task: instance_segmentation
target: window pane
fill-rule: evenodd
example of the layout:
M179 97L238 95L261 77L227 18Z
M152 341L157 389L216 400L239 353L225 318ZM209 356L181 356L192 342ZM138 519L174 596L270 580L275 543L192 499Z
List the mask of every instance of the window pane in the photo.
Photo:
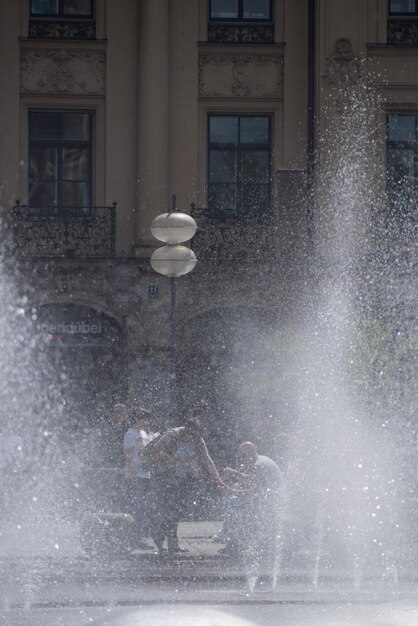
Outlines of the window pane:
M58 15L59 11L59 4L58 0L31 0L31 15Z
M211 116L209 120L209 130L210 140L208 158L209 162L208 171L208 205L218 211L218 215L225 218L250 219L265 215L271 207L270 117L265 115L253 116Z
M243 17L246 19L270 19L270 0L243 0Z
M208 206L212 209L220 211L226 210L226 212L234 210L236 207L236 186L233 184L217 184L209 184L208 201Z
M89 186L87 182L63 182L62 202L62 206L65 207L75 208L80 207L89 207L90 205Z
M86 113L82 113L40 112L34 111L30 113L30 135L31 139L57 139L82 140L86 141L90 140L90 114Z
M29 202L30 206L39 207L50 207L52 203L57 201L57 152L55 148L41 147L32 147L30 151L30 170L29 193Z
M87 16L91 16L92 12L92 4L91 0L64 0L63 5L63 11L64 15L72 15Z
M260 183L267 183L270 179L270 170L269 155L267 152L255 151L253 152L247 152L242 154L242 176L244 183L248 184L248 185Z
M235 152L229 151L211 151L209 158L209 179L211 183L224 182L236 182L236 175Z
M31 139L36 139L51 138L59 136L59 126L60 114L55 112L39 112L35 111L30 113L30 135Z
M233 116L212 116L210 120L209 141L213 143L238 143L238 118Z
M388 137L389 141L401 141L414 142L416 138L416 115L389 115L388 124Z
M270 144L269 129L269 117L242 117L240 127L240 143L263 143Z
M33 180L55 180L57 176L57 156L55 148L32 147L30 151L30 178Z
M238 10L238 0L211 0L210 7L210 17L213 19L231 19L238 18L239 15Z
M88 166L88 150L76 148L63 148L63 163L62 165L63 179L68 180L76 180L80 181L82 180L86 181L89 177Z
M387 176L388 190L392 212L398 218L411 218L416 213L418 185L418 147L417 130L418 114L407 114L393 113L388 116Z
M92 113L61 111L31 111L29 115L30 157L30 171L29 192L31 204L48 208L54 200L58 207L89 207L91 203L91 173Z
M414 176L414 151L410 149L390 149L388 153L388 170L389 176L392 181L401 181Z
M29 206L37 208L46 208L50 207L57 202L56 181L52 182L32 181L29 186Z
M79 140L90 140L90 114L72 113L62 113L60 121L60 137L64 139Z
M389 9L391 13L402 13L406 14L411 13L415 13L416 5L415 0L390 0Z
M264 214L270 207L271 202L270 195L270 162L269 153L265 151L252 151L242 153L242 178L243 182L242 199L242 209L248 216L253 215L254 216Z

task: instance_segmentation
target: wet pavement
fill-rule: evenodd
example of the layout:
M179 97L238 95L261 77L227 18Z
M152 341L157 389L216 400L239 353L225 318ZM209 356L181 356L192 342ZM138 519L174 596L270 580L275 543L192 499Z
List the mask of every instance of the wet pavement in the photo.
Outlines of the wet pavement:
M388 602L374 603L345 604L337 603L324 605L311 603L307 604L282 603L270 604L263 603L237 604L222 603L207 605L193 603L165 604L159 603L143 606L83 607L75 608L35 609L24 611L13 611L9 613L10 619L19 621L9 622L6 626L85 626L89 625L114 626L278 626L365 626L415 626L418 622L418 605L410 601L396 600Z
M418 626L418 577L405 570L400 578L391 571L379 572L374 576L355 581L347 568L321 571L318 580L314 582L315 564L313 555L301 555L283 568L273 589L271 577L261 576L253 585L240 560L220 554L224 544L212 539L221 530L222 522L182 522L179 527L180 540L186 551L171 559L159 556L151 550L135 549L124 554L86 554L80 546L79 527L73 524L60 524L29 526L22 523L3 525L0 536L0 623L9 626L32 626L106 624L184 626L269 626L273 624L336 626L355 626Z

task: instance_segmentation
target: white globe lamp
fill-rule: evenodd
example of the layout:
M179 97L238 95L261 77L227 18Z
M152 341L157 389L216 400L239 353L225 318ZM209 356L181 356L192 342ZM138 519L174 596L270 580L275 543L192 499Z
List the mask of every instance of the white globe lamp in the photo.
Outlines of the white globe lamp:
M172 278L178 277L187 274L193 270L197 263L197 259L195 253L189 248L180 244L174 245L168 244L155 250L151 257L151 265L154 270L159 273Z

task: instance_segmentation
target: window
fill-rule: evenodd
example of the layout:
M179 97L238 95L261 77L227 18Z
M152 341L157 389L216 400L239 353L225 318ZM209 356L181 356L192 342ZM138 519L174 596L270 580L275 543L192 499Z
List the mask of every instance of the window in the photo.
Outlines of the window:
M389 15L394 16L418 16L418 0L389 0Z
M29 206L47 210L56 206L56 211L83 214L90 214L92 202L92 132L93 114L89 112L65 111L44 111L34 110L29 112Z
M209 14L210 20L231 21L270 21L272 18L272 9L271 0L210 0Z
M69 19L67 18L89 19L93 17L93 0L31 0L30 9L31 17L48 18L62 18Z
M389 113L387 127L387 185L390 203L393 211L399 216L410 214L415 210L418 187L418 113Z
M270 214L271 206L271 117L267 115L260 116L252 115L209 115L208 160L208 206L222 219L262 219Z

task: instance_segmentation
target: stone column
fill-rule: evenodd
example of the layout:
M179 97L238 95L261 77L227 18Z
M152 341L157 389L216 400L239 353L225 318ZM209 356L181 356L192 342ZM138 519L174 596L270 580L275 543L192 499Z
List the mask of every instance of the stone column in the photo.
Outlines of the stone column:
M144 0L140 3L139 30L139 52L138 141L137 203L136 226L136 252L138 256L149 256L148 246L155 244L150 232L150 225L153 217L169 208L169 192L168 188L169 166L169 122L170 88L169 55L169 0Z

